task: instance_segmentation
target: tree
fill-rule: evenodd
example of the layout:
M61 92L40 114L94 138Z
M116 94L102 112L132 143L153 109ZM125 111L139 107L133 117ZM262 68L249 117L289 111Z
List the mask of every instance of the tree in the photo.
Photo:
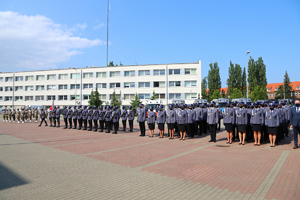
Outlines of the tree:
M220 91L221 85L220 70L217 62L209 64L210 68L207 79L208 80L209 96L210 96L215 93L214 92L216 89L219 93Z
M114 66L114 65L113 61L110 61L108 65L109 66Z
M100 94L99 94L97 86L96 85L96 89L94 92L93 90L91 91L90 100L88 101L89 105L89 106L94 107L92 106L97 106L97 108L102 105L103 102L100 100Z
M291 97L291 92L292 88L290 84L291 84L290 81L289 74L288 76L287 70L284 76L284 84L283 88L285 95L284 95L283 96L282 98L284 98L284 96L285 96L285 100L286 99L290 99Z
M233 90L236 86L236 80L235 69L234 64L230 61L229 73L228 78L226 82L228 87L227 93L230 94L231 94Z
M137 94L136 92L135 99L130 102L131 107L132 105L133 110L136 110L138 106L141 102L138 95Z
M154 90L153 93L153 94L151 98L150 99L150 100L154 100L158 98L158 96L155 92Z
M120 96L116 95L115 90L114 91L112 95L111 105L114 107L116 106L120 106L121 104L120 100L121 96L120 98L121 94L120 92Z
M250 92L252 92L257 84L257 79L256 72L255 63L254 59L250 56L248 63L248 78L249 88Z
M245 66L243 71L242 78L242 84L241 85L242 97L245 97L243 98L247 97L247 88L246 75L246 71Z
M250 97L252 101L254 101L266 99L268 98L267 93L267 91L263 89L263 88L258 85L253 89L255 90L251 91Z
M208 99L207 93L206 89L207 91L207 77L204 77L202 80L201 87L201 91L202 99Z
M278 89L275 93L275 99L283 99L284 97L284 90L283 85L280 85Z
M215 90L213 94L209 96L209 100L212 101L214 99L219 99L221 97L220 92L219 90Z
M241 90L236 88L234 88L232 94L230 96L230 100L237 98L241 98L242 97Z
M235 87L233 88L236 88L240 90L242 87L242 80L243 82L242 75L242 69L239 64L235 64L235 77L236 81L235 82Z

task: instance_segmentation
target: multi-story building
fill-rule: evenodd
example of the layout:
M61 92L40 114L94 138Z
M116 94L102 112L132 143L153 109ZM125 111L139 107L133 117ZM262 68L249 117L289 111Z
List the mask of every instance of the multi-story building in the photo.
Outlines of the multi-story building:
M175 99L183 99L188 103L192 103L196 98L201 97L201 60L195 63L165 64L127 66L93 67L83 68L74 68L50 70L41 70L20 72L8 73L0 73L0 110L5 106L10 107L21 107L33 105L42 105L47 107L51 105L53 100L55 100L55 105L65 106L70 105L88 105L88 101L90 97L91 91L97 88L104 105L110 104L111 98L114 91L121 100L123 105L130 105L131 100L134 100L136 93L145 105L149 100L154 92L158 95L158 99L165 105L172 102Z

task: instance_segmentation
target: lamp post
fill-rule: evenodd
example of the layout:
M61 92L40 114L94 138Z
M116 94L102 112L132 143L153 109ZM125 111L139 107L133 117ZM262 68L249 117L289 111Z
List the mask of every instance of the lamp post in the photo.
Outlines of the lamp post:
M246 70L246 87L247 87L247 99L248 99L248 80L247 80L247 70ZM247 51L246 56L245 56L245 69L247 67L247 55L250 53L250 51ZM248 68L247 68L248 69Z

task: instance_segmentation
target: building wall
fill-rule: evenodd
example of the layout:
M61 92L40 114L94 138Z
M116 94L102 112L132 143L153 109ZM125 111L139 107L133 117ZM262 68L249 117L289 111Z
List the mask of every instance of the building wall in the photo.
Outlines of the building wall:
M52 103L52 97L48 99L48 96L55 96L55 105L65 106L79 104L88 105L88 100L83 99L85 95L90 95L91 91L96 88L97 84L102 83L106 84L106 88L98 88L99 93L104 96L103 100L105 105L110 103L110 95L115 91L117 95L121 93L122 105L130 105L130 100L125 99L126 94L132 94L132 98L137 93L138 95L147 94L147 98L152 96L153 91L158 94L165 94L165 98L161 95L162 104L171 103L173 99L170 100L171 94L179 94L182 96L176 99L184 99L188 103L192 103L196 97L201 96L201 62L200 60L196 63L170 64L142 65L132 66L97 67L77 69L72 68L68 69L32 71L9 73L0 73L0 89L3 88L0 92L0 109L6 106L13 106L17 108L32 105L37 105L50 106ZM170 69L180 69L180 75L172 75L168 73ZM185 87L185 81L196 81L196 86ZM180 81L180 87L173 87L168 84L172 81ZM150 82L150 87L139 87L139 82ZM186 74L184 71L188 69L196 69L196 74ZM140 70L150 70L150 75L139 75ZM155 70L165 70L165 75L154 75ZM165 82L165 86L161 87L154 87L155 82ZM134 71L136 76L125 76L125 71ZM72 74L78 73L82 74L82 78L72 79ZM120 88L110 88L110 83L120 83ZM120 72L120 76L116 77L110 77L110 72ZM135 87L131 88L125 88L125 83L135 83ZM79 84L82 89L71 89L71 84ZM106 72L106 77L97 77L97 72ZM59 74L67 74L67 79L59 79ZM56 80L48 80L48 75L56 75ZM87 78L83 77L85 73L93 73L91 78ZM80 95L77 101L71 99L71 95L76 95ZM45 80L36 80L39 75L45 75ZM34 76L34 81L26 80L26 76ZM84 89L84 84L92 84L92 88ZM33 86L33 91L26 91L26 86ZM190 93L197 94L192 98L185 98ZM59 85L67 85L67 89L59 89ZM13 87L14 92L12 91L5 91L7 87ZM49 85L54 85L56 88L52 90L48 89ZM37 90L37 86L44 86L44 90ZM59 100L59 96L67 96L65 100ZM25 100L27 96L32 96L34 100ZM142 102L146 104L150 99L141 99ZM23 81L16 81L17 77L23 77ZM15 91L20 87L24 86L22 91ZM44 100L38 100L38 96L43 96ZM10 77L15 77L14 81L10 81ZM11 99L15 97L13 102ZM21 96L22 100L18 100Z

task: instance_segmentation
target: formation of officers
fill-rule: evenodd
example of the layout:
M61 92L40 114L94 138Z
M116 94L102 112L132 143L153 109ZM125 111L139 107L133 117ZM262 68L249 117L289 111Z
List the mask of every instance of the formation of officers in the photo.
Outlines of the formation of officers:
M223 118L223 123L227 132L227 144L230 144L236 140L239 140L239 144L243 145L251 140L254 140L254 146L258 146L263 142L269 142L272 148L289 134L289 126L294 124L294 132L299 133L300 129L300 116L299 101L296 101L296 112L291 112L291 108L285 100L283 103L274 102L270 104L266 102L261 103L257 102L251 104L247 104L234 102L227 102L227 107L222 111L214 101L208 104L171 105L165 110L162 105L155 108L152 107L148 108L141 103L135 111L131 105L127 111L123 105L121 111L118 106L93 107L84 106L64 107L63 112L59 106L55 107L49 113L45 110L30 109L4 110L3 117L4 121L22 123L29 122L40 119L40 126L44 122L47 127L47 117L50 122L50 127L60 127L60 117L62 114L64 121L64 129L72 129L103 132L107 128L106 133L110 133L111 129L115 135L119 129L119 120L121 119L123 126L123 131L126 131L126 122L129 121L129 128L132 133L133 129L133 122L136 112L139 125L141 136L145 136L145 122L147 122L150 133L149 137L153 137L156 123L159 131L159 138L164 138L165 123L167 127L169 139L174 139L174 133L180 135L180 140L185 140L186 136L192 138L196 135L200 136L209 132L211 137L209 142L216 142L216 133L220 128L220 122ZM298 135L294 138L295 148L298 148ZM293 118L291 123L290 125L290 118Z

